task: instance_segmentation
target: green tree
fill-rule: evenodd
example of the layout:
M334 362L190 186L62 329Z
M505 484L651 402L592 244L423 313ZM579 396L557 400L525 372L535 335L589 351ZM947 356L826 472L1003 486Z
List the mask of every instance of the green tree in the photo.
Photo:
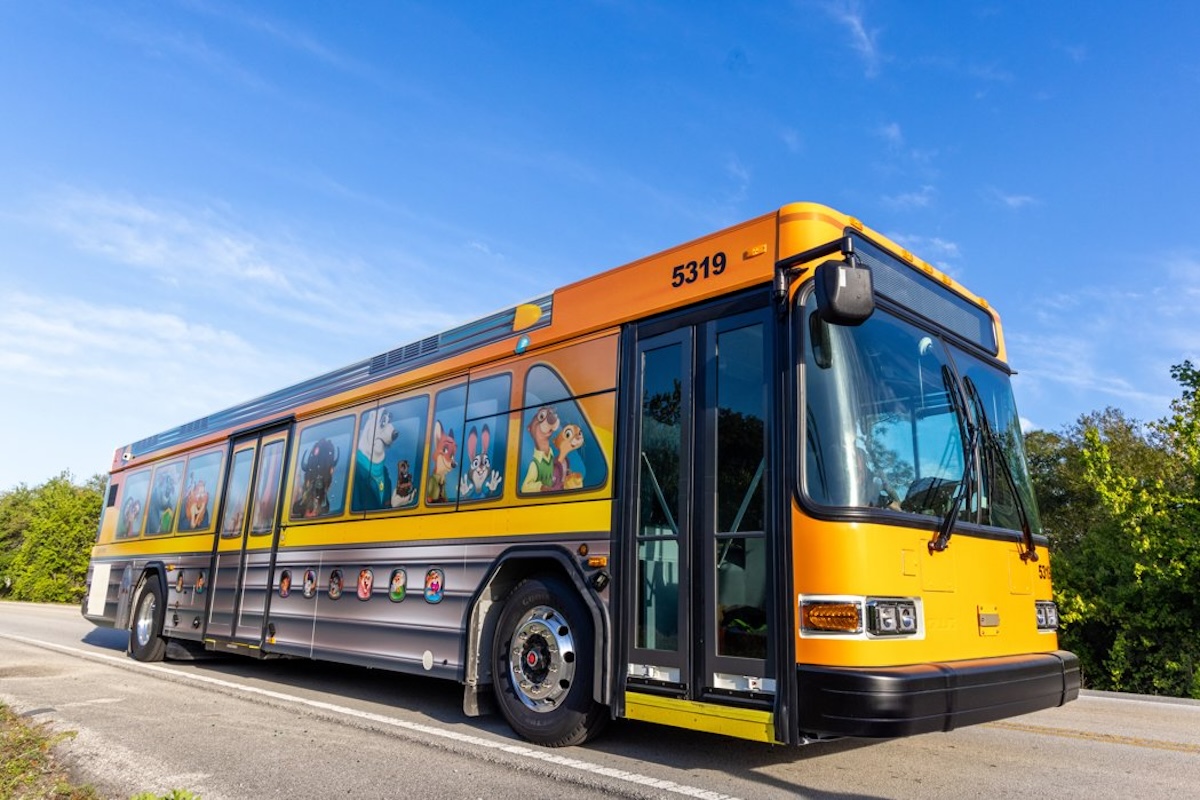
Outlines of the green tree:
M90 550L98 525L104 482L103 476L96 476L81 485L75 484L69 473L65 472L30 491L28 506L29 515L20 543L7 565L7 578L11 581L9 592L10 599L48 602L77 602L82 599Z
M1032 437L1031 460L1047 530L1055 545L1055 582L1063 623L1063 644L1080 656L1088 684L1094 688L1200 698L1200 639L1195 632L1200 624L1200 405L1200 374L1187 361L1171 370L1183 391L1171 405L1171 415L1144 427L1113 410L1087 416L1063 434Z
M21 545L33 514L32 507L34 492L22 484L13 489L0 492L0 597L9 594L12 582L11 565Z

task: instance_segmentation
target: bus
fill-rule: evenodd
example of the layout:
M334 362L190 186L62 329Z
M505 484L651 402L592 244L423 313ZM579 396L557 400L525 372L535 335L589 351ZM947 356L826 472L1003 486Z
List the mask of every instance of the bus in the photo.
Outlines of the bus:
M770 743L799 744L835 737L889 738L956 728L1063 705L1079 695L1079 660L1058 647L1049 557L1030 481L998 315L982 298L857 219L820 204L798 203L583 280L521 304L116 449L81 610L88 621L129 631L128 653L140 662L206 652L322 660L458 681L467 716L500 712L519 736L546 747L582 744L613 718L641 720Z

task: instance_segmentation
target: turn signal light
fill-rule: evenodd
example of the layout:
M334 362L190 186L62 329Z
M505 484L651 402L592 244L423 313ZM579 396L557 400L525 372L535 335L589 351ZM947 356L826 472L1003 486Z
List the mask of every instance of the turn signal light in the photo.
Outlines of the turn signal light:
M860 603L854 602L819 601L801 601L801 631L812 632L857 633L862 631L862 616Z

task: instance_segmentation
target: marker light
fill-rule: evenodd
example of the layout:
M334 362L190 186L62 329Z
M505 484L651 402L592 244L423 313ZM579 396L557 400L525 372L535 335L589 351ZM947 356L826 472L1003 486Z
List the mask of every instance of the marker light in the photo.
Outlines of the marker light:
M1039 601L1035 602L1037 627L1039 631L1056 631L1058 627L1058 611L1055 603L1050 601Z

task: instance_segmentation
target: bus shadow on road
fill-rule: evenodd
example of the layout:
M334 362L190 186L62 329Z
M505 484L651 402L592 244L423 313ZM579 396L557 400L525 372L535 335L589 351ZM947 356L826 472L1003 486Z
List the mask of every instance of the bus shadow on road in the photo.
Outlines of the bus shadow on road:
M82 644L113 651L124 652L127 648L129 637L128 631L109 628L101 628L97 627L88 632L81 640Z

